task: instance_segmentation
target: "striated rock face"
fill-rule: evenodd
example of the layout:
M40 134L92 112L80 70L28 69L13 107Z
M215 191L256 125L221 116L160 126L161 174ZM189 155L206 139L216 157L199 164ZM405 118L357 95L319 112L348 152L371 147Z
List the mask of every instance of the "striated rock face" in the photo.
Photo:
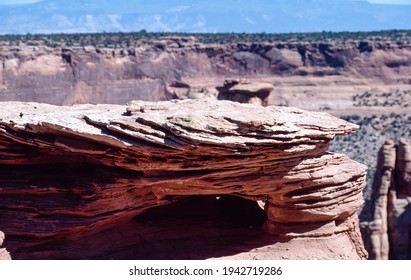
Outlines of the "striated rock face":
M370 259L411 259L411 195L410 191L411 165L411 144L405 139L401 139L397 146L393 141L388 140L381 149L379 158L378 167L373 186L372 206L374 215L371 221L362 223L363 235Z
M373 186L372 200L374 201L373 210L373 221L369 222L368 229L369 231L366 235L366 247L368 250L370 260L371 259L385 260L389 258L388 222L388 215L387 211L388 207L388 196L393 178L395 166L395 143L389 139L380 150L378 159L379 163L375 176L375 180Z
M331 90L342 95L349 89L340 87L344 85L365 85L369 91L377 84L408 85L411 72L411 64L409 58L411 54L411 47L408 43L400 44L385 42L362 42L356 41L338 42L291 42L212 44L202 44L192 37L166 37L159 40L144 40L137 42L135 47L111 49L107 48L82 47L52 48L41 46L0 47L0 101L28 101L43 102L59 105L68 105L80 103L106 103L125 104L130 100L136 99L152 101L167 100L174 97L167 86L174 81L200 82L213 88L227 79L242 77L249 79L275 76L294 77L294 79L275 81L275 87L283 89L277 94L301 92L302 90L292 91L292 87L308 86L320 86L315 91L319 92L327 81L317 79L324 76L331 78L326 85L337 84L331 89L326 91L328 95Z
M389 194L388 221L389 227L390 249L390 257L393 259L411 259L411 183L411 145L409 141L405 139L400 139L397 149L396 169L395 172L396 176Z
M223 87L217 87L219 100L229 100L238 102L243 103L249 103L258 105L267 106L268 102L268 98L270 94L274 88L272 84L268 83L262 83L250 82L246 80L235 80L226 80Z
M399 142L398 148L397 163L397 171L396 175L397 189L399 193L403 196L411 197L411 146L410 142L406 139L402 138Z
M344 155L327 152L329 142L336 136L354 131L356 126L324 113L312 113L298 109L272 106L265 107L226 101L184 100L153 103L138 101L131 102L128 107L117 105L78 105L70 107L59 107L45 104L9 102L1 103L0 122L0 228L8 236L6 246L16 259L79 258L178 258L185 255L149 255L160 246L152 240L153 236L167 240L177 231L154 220L162 212L175 219L177 207L157 212L151 211L191 197L218 197L230 222L241 220L258 208L244 205L241 210L227 211L237 202L224 198L230 195L250 201L263 201L266 218L262 231L253 231L254 241L241 241L243 248L236 252L230 251L226 242L215 251L215 239L207 239L206 232L212 235L213 231L195 229L196 221L184 224L174 221L182 230L176 236L199 236L201 240L181 248L198 248L200 242L208 245L208 253L202 255L195 249L190 258L220 257L243 258L241 251L255 252L258 238L264 239L264 255L254 255L258 258L349 259L364 259L367 255L360 237L356 211L362 203L362 191L365 180L365 166L351 160ZM199 207L181 212L194 215L196 211L214 212L206 199L192 204ZM236 240L245 229L236 228ZM183 250L176 245L175 253ZM222 247L230 252L221 253Z
M0 248L0 260L10 260L11 258L9 253L6 249L2 248ZM0 245L1 247L5 238L4 234L1 230L0 233Z

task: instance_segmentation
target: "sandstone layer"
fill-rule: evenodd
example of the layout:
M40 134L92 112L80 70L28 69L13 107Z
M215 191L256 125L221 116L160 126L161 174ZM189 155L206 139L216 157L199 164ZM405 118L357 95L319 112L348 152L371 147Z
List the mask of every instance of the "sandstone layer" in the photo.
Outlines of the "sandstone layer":
M124 104L133 99L152 101L166 100L178 97L171 86L179 83L190 85L194 88L201 88L216 95L215 87L223 84L225 79L244 78L256 82L267 82L275 85L274 95L267 101L271 105L287 105L312 110L331 110L341 114L346 114L346 110L353 107L352 97L367 91L381 93L397 90L409 90L411 70L411 47L409 43L397 42L353 41L303 42L279 42L211 44L200 43L195 37L164 37L157 39L136 41L136 46L119 48L71 47L22 46L0 47L0 101L25 101L42 102L59 105L67 105L81 103L107 103Z
M237 197L244 201L263 201L266 220L262 228L265 233L266 258L294 258L363 259L367 256L359 232L357 210L363 202L362 191L365 181L365 167L342 154L327 153L329 142L337 135L343 135L356 130L357 126L323 113L312 113L298 109L270 106L264 107L227 101L185 100L180 101L151 102L133 101L128 106L114 105L80 105L64 107L35 103L2 102L0 116L0 228L7 236L5 245L15 259L96 258L134 258L146 248L153 235L165 237L173 230L153 226L152 218L158 216L154 210L188 198L212 196L214 201L222 199L229 210L227 195ZM195 222L187 224L173 223L183 229L185 235L201 236L197 243L207 243L203 231L193 231ZM255 208L247 206L244 211L231 211L228 221L241 220ZM209 251L207 257L223 257L236 258L237 254L214 254ZM239 253L258 247L250 234L249 249L239 249ZM172 210L164 210L166 214L176 219ZM149 243L152 252L159 244ZM173 256L157 255L158 258L173 258ZM210 208L204 204L203 212Z
M380 152L378 166L373 186L372 206L373 212L373 216L371 221L366 221L362 223L362 228L364 240L371 259L411 259L411 194L410 190L411 182L411 144L405 139L401 139L397 145L391 140L386 141Z

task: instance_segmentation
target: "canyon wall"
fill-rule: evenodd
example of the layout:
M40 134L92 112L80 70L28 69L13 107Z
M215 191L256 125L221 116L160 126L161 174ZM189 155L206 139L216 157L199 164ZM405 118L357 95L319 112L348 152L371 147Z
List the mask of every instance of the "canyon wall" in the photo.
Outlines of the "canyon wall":
M2 102L0 114L0 228L6 235L5 245L14 259L143 259L220 258L243 259L364 259L368 256L360 236L357 212L363 201L362 196L366 167L341 154L327 152L329 144L336 135L344 135L357 130L357 126L325 113L314 113L290 107L261 106L225 101L201 100L176 100L160 102L133 101L128 105L94 105L86 104L62 107L37 103ZM196 210L204 215L213 212L228 218L217 227L215 219L205 219L205 227L197 227L201 221ZM188 220L179 220L178 213L182 213ZM162 223L170 219L172 226ZM236 222L241 222L243 226L232 226ZM231 239L224 234L231 231ZM216 243L221 237L224 243Z
M272 99L271 104L290 102L287 98L291 86L296 87L318 85L323 86L331 84L318 78L329 77L332 85L342 86L346 85L393 84L409 85L411 81L411 45L393 42L349 41L311 42L234 43L222 44L203 44L198 42L195 37L165 37L161 39L139 41L136 47L112 49L108 48L82 47L53 48L42 46L32 46L0 47L0 101L31 101L62 105L82 103L104 103L125 104L131 100L137 99L151 101L168 100L176 97L172 84L176 81L184 82L212 92L228 78L266 79L278 88L277 94L285 100ZM285 79L276 80L272 77L280 77ZM335 92L339 92L338 87L334 87Z

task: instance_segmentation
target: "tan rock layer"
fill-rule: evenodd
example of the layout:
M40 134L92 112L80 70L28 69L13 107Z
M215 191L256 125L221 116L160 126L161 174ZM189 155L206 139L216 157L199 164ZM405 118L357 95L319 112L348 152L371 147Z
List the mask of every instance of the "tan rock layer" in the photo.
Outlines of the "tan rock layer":
M172 202L183 196L200 195L235 195L251 200L264 200L268 219L264 228L272 234L289 238L313 238L343 234L347 236L354 253L347 258L366 258L366 253L358 236L358 220L355 214L362 202L362 190L365 178L365 167L349 159L345 155L327 153L328 144L336 134L345 134L355 130L356 126L324 113L313 113L291 108L263 107L226 101L187 100L155 103L134 101L127 107L116 105L81 105L70 107L57 107L45 104L8 102L1 104L0 123L0 199L1 214L0 228L15 240L7 246L11 252L18 252L20 257L41 258L56 256L63 250L56 240L77 241L97 232L103 232L113 225L128 221L150 208ZM39 248L53 248L47 253L41 253ZM93 257L92 252L86 252L86 257ZM74 257L66 252L65 257Z

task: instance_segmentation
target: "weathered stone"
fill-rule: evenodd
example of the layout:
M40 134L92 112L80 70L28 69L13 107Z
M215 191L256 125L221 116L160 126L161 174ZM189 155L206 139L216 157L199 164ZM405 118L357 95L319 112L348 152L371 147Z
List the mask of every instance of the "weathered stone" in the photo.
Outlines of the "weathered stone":
M396 151L394 142L388 139L380 151L378 160L379 162L375 177L373 188L372 199L374 201L373 210L374 208L373 219L368 225L368 232L365 236L367 241L365 242L366 248L368 251L370 259L387 260L389 257L388 223L388 216L387 212L388 206L388 195L393 177L395 167Z
M7 247L15 258L43 259L48 258L124 258L127 250L127 257L133 258L150 231L147 226L136 227L131 225L134 218L155 207L168 204L189 196L207 195L216 196L232 195L253 201L264 201L267 218L263 229L273 237L269 242L274 248L268 258L333 258L365 259L367 255L360 239L356 212L362 202L362 190L365 180L365 166L348 159L345 155L327 153L328 144L335 136L353 132L356 126L324 113L312 113L298 109L281 107L264 107L227 101L184 100L153 103L138 101L131 102L128 107L117 105L78 105L70 107L59 107L45 104L9 102L1 103L0 122L0 198L1 214L0 227L8 236ZM310 256L297 251L303 241ZM287 245L275 246L285 240L293 240ZM331 245L338 243L340 247L328 250Z
M166 100L174 97L166 86L175 81L191 82L196 81L206 84L210 81L216 81L209 87L214 88L224 80L238 77L256 81L261 78L284 77L288 82L276 84L276 89L281 89L285 96L290 96L292 104L298 104L291 96L297 92L294 88L303 85L309 89L316 85L315 90L317 96L326 82L337 85L326 90L327 94L332 90L340 95L347 91L346 85L353 85L362 82L369 90L387 85L408 85L411 72L411 64L409 60L411 53L411 45L403 42L350 41L310 42L259 42L216 44L202 44L194 37L162 37L158 38L136 40L137 47L99 48L89 47L58 47L54 48L43 46L0 46L0 101L28 101L43 102L59 105L68 105L82 103L109 103L124 104L130 100L137 99L152 101ZM323 80L317 80L318 76L328 76Z
M410 241L411 235L411 195L410 191L411 165L411 144L405 139L400 139L399 145L395 145L393 141L389 140L381 147L377 170L373 186L373 194L371 198L373 212L373 216L370 221L366 221L362 223L363 236L366 249L368 250L370 259L411 259Z
M396 176L397 188L399 195L404 196L411 197L411 146L410 142L406 139L402 138L399 142L397 156L397 171Z
M401 139L397 148L396 175L389 194L388 215L388 223L389 227L388 232L390 240L390 257L393 259L411 259L411 179L411 144L405 139Z
M274 88L272 84L268 83L254 82L250 82L246 80L226 80L223 87L217 87L219 100L227 100L234 101L242 103L249 103L258 105L267 106L268 102L268 98L270 94Z

